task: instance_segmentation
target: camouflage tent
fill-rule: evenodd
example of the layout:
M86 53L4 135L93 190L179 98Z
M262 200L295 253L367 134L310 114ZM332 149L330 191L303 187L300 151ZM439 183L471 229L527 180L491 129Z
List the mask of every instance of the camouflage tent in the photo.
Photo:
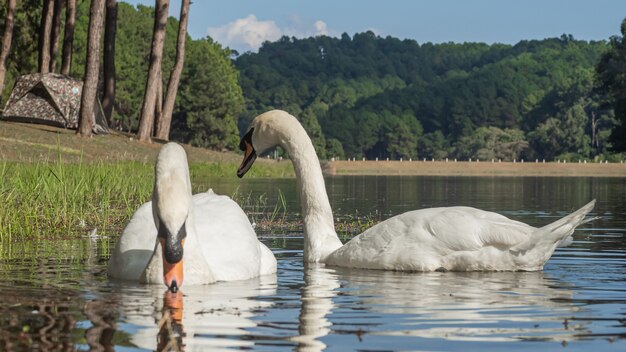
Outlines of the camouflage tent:
M69 128L77 128L83 82L71 77L52 73L47 74L32 74L21 76L16 83L3 112L2 119L48 124ZM94 132L107 132L107 124L98 98L94 105L94 115L95 121Z

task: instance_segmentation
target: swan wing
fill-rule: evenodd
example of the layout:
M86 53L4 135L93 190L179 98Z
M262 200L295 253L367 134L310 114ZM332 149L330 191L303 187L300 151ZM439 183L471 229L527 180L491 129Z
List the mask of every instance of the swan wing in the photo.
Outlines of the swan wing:
M462 207L433 208L415 211L401 215L404 221L414 223L413 227L423 225L426 230L442 247L452 251L460 251L475 250L490 246L502 249L507 249L520 243L528 238L535 228L524 223L510 219L499 214L470 207Z
M521 222L515 221L498 214L468 207L449 207L445 208L432 208L412 211L391 218L376 225L357 236L329 256L327 263L333 265L379 269L415 271L430 271L448 267L448 257L456 257L460 253L471 256L484 256L480 252L487 248L500 252L520 243L529 237L534 228ZM465 267L470 271L476 268ZM455 270L463 269L456 266Z
M152 209L152 202L148 202L140 206L138 210L134 213L119 239L108 263L108 276L123 280L131 280L138 281L140 277L147 265L154 251L157 234L157 230L154 221Z
M211 189L207 192L193 195L193 213L194 225L206 260L214 273L216 280L221 281L241 280L276 272L276 261L270 250L259 241L246 215L236 202L226 196L215 194Z

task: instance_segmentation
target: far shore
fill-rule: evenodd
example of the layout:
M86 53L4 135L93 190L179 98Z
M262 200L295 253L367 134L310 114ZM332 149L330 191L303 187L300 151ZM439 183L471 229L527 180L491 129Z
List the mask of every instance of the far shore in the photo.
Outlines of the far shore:
M324 164L324 172L328 175L391 175L414 176L501 176L584 177L626 177L626 163L599 163L589 162L585 163L572 162L526 162L456 161L415 161L345 161L329 161Z
M114 132L108 135L89 138L78 138L73 130L41 125L0 121L0 161L29 162L43 162L53 160L62 160L66 162L122 161L129 160L152 162L163 142L141 143L135 140L133 135ZM333 161L322 161L325 175L393 175L416 176L551 176L626 177L626 163L599 163L529 162L453 161L409 160L399 161L358 161L337 160ZM241 162L241 154L233 152L219 152L185 145L190 163L204 163L208 162L229 164L235 167ZM287 159L279 162L265 158L258 158L265 168L278 170L270 174L285 177L293 176L291 164Z

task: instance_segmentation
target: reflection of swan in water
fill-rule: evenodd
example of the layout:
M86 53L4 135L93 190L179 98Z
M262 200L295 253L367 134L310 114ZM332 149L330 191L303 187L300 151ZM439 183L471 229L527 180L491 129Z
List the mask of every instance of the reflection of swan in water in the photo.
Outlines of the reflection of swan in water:
M124 305L124 322L134 325L137 331L133 332L132 341L137 347L153 350L163 348L172 340L186 351L225 350L229 348L243 348L254 345L254 341L239 340L235 337L248 334L245 329L254 327L258 324L252 319L257 314L256 310L269 307L273 303L255 299L260 295L274 295L276 291L276 275L268 275L244 281L220 282L205 286L185 286L174 296L167 296L162 287L148 286L141 287L141 292L134 291L131 295L121 288L120 292L124 296L121 301L133 303ZM219 339L213 336L224 336ZM166 324L171 324L170 330ZM171 318L164 318L165 314ZM172 331L176 336L171 336ZM147 300L141 297L149 297Z
M327 347L320 339L331 333L355 333L355 343L370 334L464 341L515 341L527 339L540 339L562 341L577 339L576 335L589 332L583 322L567 323L566 319L579 309L571 301L574 292L556 280L548 278L541 272L449 273L406 273L323 267L311 265L305 269L305 286L302 291L302 305L299 330L300 335L291 339L299 343L297 351L321 351ZM354 310L368 310L367 319L354 320ZM332 301L338 295L360 297L356 300L342 299L340 303ZM340 321L342 332L337 332L329 318L331 311L335 322Z
M304 284L301 297L302 304L299 319L299 335L291 339L298 343L297 351L320 351L326 348L326 345L317 339L329 334L331 323L326 317L332 310L335 306L332 299L336 294L336 290L340 286L333 269L317 264L311 264L306 267L304 271Z
M178 292L174 293L169 291L164 292L162 317L158 324L159 331L157 339L157 351L183 350L183 341L184 331L182 323L182 319L184 311L183 292Z
M574 290L556 287L564 285L540 272L449 273L420 273L412 274L393 272L381 272L374 275L369 270L339 269L337 273L339 278L345 281L344 285L347 292L364 298L358 308L367 307L370 311L388 314L411 315L406 320L389 331L381 329L371 333L382 335L407 336L468 341L514 341L529 338L537 338L562 341L576 339L576 334L580 334L584 326L571 324L565 329L562 321L580 309L571 303Z

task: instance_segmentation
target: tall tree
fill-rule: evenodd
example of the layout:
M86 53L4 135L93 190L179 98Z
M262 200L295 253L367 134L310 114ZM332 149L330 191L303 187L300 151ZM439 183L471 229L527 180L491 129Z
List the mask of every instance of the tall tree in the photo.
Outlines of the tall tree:
M175 64L171 71L164 103L163 108L158 120L156 135L157 137L165 140L169 140L169 136L173 110L174 108L179 83L184 64L185 50L185 45L187 33L188 17L190 4L190 0L182 0L177 40L176 55L176 59Z
M613 129L610 139L615 150L620 151L626 151L626 19L624 19L621 25L621 36L613 36L610 40L610 48L602 56L596 68L598 80L598 90L602 93L606 94L607 101L613 108L616 118L619 123Z
M140 117L139 127L137 135L139 140L145 142L149 142L153 127L157 91L158 89L158 81L161 76L160 74L164 41L167 18L168 14L169 0L155 0L155 16L151 51L148 74L142 107Z
M68 75L70 74L71 65L75 23L76 15L76 0L67 0L66 5L66 14L64 30L63 50L62 55L62 63L61 74Z
M50 43L52 26L52 22L54 10L54 0L44 0L44 7L43 7L40 25L39 42L39 73L45 73L49 72L50 58Z
M236 123L236 117L244 110L244 101L241 89L237 81L238 73L232 63L230 49L225 49L208 37L203 39L190 41L187 47L186 63L181 78L181 83L179 91L179 103L172 122L172 139L198 146L220 150L225 149L232 150L237 147L239 140L239 134Z
M2 39L2 48L0 54L0 99L2 90L3 92L6 70L6 64L7 58L9 54L12 42L13 34L14 23L14 19L16 4L16 0L9 0L7 3L7 10L5 20L5 26Z
M115 100L115 83L116 79L115 62L115 44L117 21L117 13L118 5L116 0L106 0L106 13L104 37L103 71L104 81L104 89L102 101L103 112L107 121L110 126L112 123L112 113Z
M90 10L88 33L87 56L79 116L79 126L78 133L82 136L91 136L93 127L95 123L94 107L97 91L99 68L101 37L104 13L105 0L92 0Z
M62 15L63 10L65 1L63 0L55 0L54 5L50 42L50 53L49 72L55 72L59 47L60 31Z

